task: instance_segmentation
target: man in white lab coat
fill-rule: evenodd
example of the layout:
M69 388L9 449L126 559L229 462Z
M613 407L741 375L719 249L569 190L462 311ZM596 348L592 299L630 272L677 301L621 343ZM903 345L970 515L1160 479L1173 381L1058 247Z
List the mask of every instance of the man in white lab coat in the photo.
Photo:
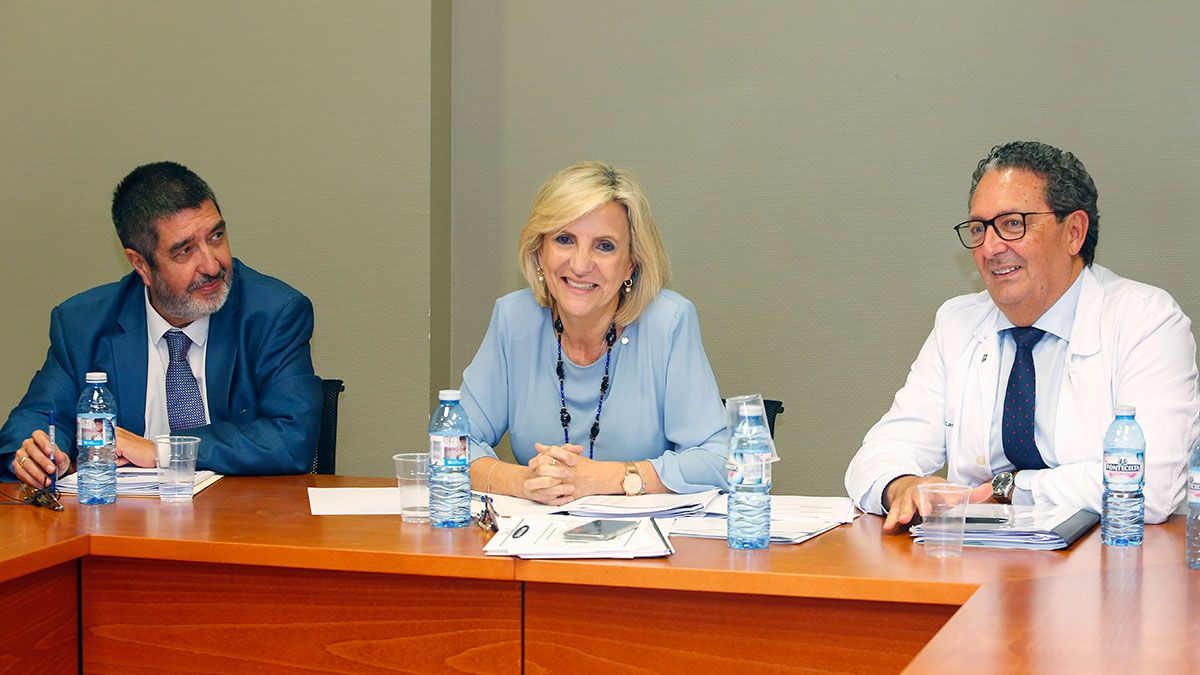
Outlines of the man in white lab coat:
M1075 156L1038 142L1015 142L994 148L979 164L972 181L968 220L956 227L961 243L970 250L987 291L950 299L938 310L933 328L891 408L866 436L844 477L848 493L865 511L887 515L883 530L893 532L908 524L916 511L917 485L945 480L931 475L948 463L948 481L975 486L971 500L1070 506L1100 511L1103 490L1102 441L1117 404L1135 406L1137 419L1145 434L1145 518L1148 523L1162 522L1183 500L1187 451L1200 434L1200 401L1195 344L1189 319L1166 291L1121 277L1093 262L1098 235L1097 191L1090 175Z

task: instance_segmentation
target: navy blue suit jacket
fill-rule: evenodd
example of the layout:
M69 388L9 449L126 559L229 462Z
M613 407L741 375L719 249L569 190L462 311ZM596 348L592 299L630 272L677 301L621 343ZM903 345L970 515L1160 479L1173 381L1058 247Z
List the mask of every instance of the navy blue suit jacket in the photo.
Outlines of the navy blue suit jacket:
M232 288L223 309L211 315L205 364L210 424L185 433L202 438L196 466L231 475L292 474L308 472L318 439L322 400L320 380L314 373L309 344L313 329L313 307L306 297L280 280L259 273L234 259ZM143 281L133 272L118 282L94 288L69 299L51 311L50 344L45 364L34 376L27 392L0 431L0 473L11 480L13 454L35 429L46 429L49 409L56 410L56 440L60 449L75 458L75 408L88 371L104 371L118 404L118 425L138 435L144 435L148 345Z

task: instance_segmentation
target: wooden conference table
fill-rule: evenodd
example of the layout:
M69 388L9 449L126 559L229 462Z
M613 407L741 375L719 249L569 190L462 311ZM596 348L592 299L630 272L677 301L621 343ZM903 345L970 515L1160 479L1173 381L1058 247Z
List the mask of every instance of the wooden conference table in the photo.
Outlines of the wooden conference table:
M156 499L124 498L109 507L79 507L70 497L63 513L21 506L0 507L0 672L140 672L272 671L541 673L546 672L760 672L805 671L990 673L995 672L1183 672L1200 663L1200 573L1185 568L1182 519L1148 529L1140 551L1103 548L1096 530L1067 552L967 550L961 559L929 560L905 536L880 536L881 519L870 515L803 544L753 552L730 551L722 541L676 537L676 554L668 558L632 561L525 561L481 555L487 534L475 528L452 531L405 525L393 516L311 517L305 487L389 486L391 480L325 476L225 478L185 505L160 504Z

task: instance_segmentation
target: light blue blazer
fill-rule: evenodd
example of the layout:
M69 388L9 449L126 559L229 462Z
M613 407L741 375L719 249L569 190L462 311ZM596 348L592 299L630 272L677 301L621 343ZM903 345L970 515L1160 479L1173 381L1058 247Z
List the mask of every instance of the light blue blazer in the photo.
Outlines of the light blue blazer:
M704 350L694 304L673 291L663 289L636 321L627 326L612 350L611 387L603 406L593 459L604 461L650 460L665 486L679 494L725 486L725 418L716 382ZM539 306L528 288L500 298L495 304L488 331L471 365L464 371L462 402L471 422L471 460L490 455L507 431L516 459L526 465L535 454L534 443L562 444L564 439L560 418L559 382L556 374L557 344L549 309ZM564 356L566 403L571 416L569 441L587 449L589 432L595 416L605 359L580 368Z

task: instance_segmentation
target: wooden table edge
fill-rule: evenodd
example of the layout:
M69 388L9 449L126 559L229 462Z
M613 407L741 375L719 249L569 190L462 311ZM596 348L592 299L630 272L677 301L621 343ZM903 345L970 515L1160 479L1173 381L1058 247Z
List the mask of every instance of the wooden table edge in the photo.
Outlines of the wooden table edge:
M512 560L508 558L468 558L455 554L416 554L409 552L387 552L225 542L156 539L152 538L92 533L89 554L96 556L220 564L242 565L366 573L403 574L422 576L508 581L515 580Z
M1 583L84 557L89 553L89 535L81 534L70 539L52 544L0 561L0 583Z
M835 575L779 574L756 572L739 573L728 570L694 570L675 568L637 568L635 574L629 574L630 569L626 566L619 575L601 565L580 565L565 561L522 560L515 559L515 578L519 581L528 582L684 591L702 593L725 593L795 598L815 598L887 602L914 604L962 606L982 584L967 582L933 582L896 579L868 579Z

